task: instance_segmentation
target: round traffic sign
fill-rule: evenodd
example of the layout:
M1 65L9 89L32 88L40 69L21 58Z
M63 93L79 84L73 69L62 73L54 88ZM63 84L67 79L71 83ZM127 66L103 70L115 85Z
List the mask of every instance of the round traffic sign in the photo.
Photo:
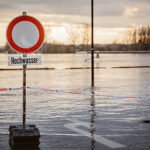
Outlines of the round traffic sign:
M18 52L23 53L31 53L38 50L42 45L44 40L44 30L40 22L36 19L30 16L20 16L12 20L8 26L7 31L7 39L8 43L12 49Z

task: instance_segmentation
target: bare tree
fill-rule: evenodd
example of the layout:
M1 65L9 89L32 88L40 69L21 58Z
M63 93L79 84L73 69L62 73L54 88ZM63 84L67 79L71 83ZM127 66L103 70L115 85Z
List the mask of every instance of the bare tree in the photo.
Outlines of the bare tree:
M70 44L75 46L77 43L79 39L79 32L78 27L76 27L72 25L68 28L66 28L66 30L68 34L68 40Z
M132 28L129 30L128 30L126 38L126 44L128 44L128 48L130 44L130 48L132 48L134 50L150 50L150 26L142 26L140 27Z
M51 33L51 29L50 25L47 25L45 28L45 38L44 43L42 47L43 48L41 48L43 53L48 53L48 47L49 49L48 44L48 42L49 44L51 40L52 42Z
M139 27L137 30L137 35L138 39L136 44L140 50L150 50L150 26L141 26L143 27Z
M147 31L148 29L147 34L147 42L150 46L150 26L148 26L148 27Z
M134 28L129 28L131 29L128 29L126 33L124 34L126 34L124 39L124 43L130 45L128 44L132 44L133 40L133 38Z
M80 33L81 40L81 44L88 45L90 41L90 28L88 24L84 24L81 32Z
M52 41L51 32L51 26L48 25L45 29L45 41L46 43L50 43Z

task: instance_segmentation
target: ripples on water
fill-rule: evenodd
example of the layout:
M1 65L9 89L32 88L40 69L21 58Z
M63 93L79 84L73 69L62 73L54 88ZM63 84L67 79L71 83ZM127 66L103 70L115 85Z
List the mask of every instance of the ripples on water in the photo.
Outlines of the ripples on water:
M132 122L133 124L149 117L150 104L148 100L136 99L113 99L105 97L91 96L53 92L47 92L27 89L27 122L29 123L36 124L40 129L41 135L46 136L58 134L64 135L69 132L63 125L67 123L67 119L71 119L82 120L89 123L89 132L91 135L91 142L88 144L91 150L96 148L94 134L100 134L101 129L102 127L107 137L111 134L115 135L116 125L112 123L112 130L104 127L108 127L110 123L116 121L126 123L127 125ZM115 69L111 67L130 66L150 66L149 55L127 54L118 54L114 55L110 54L101 54L99 59L96 59L95 66L108 68L106 69L95 69L95 84L96 88L93 92L97 94L101 94L121 96L138 96L149 97L150 73L150 68L127 68L125 69L121 68ZM90 56L86 55L79 55L75 54L71 55L59 55L42 55L42 66L36 66L39 67L44 67L55 68L55 70L27 70L27 85L30 86L48 88L61 90L91 93L90 82L90 69L79 69L81 67L90 67L90 61L84 61ZM22 91L7 91L5 92L0 92L0 134L8 134L8 125L13 124L22 123ZM16 71L0 71L0 88L21 87L22 85L22 70ZM0 68L13 68L7 66L7 55L0 55ZM125 130L133 130L132 126L126 126L126 128L122 128L123 134ZM99 121L105 122L103 127L99 126ZM71 67L79 68L77 69L64 69L67 68L73 68ZM139 126L135 126L134 129L139 129ZM34 66L28 66L31 68Z

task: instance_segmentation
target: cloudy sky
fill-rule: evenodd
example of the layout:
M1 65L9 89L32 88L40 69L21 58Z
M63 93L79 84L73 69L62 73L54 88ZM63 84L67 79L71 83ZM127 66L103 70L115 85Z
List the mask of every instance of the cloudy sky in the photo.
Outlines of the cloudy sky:
M36 17L43 25L47 34L47 38L53 39L59 42L68 43L67 39L66 26L73 25L90 24L90 4L91 0L0 0L0 46L5 45L6 41L6 29L10 21L15 17L21 15L23 11L26 11L28 15ZM145 25L150 25L150 16L149 18L150 10L150 0L94 0L95 6L95 43L99 43L102 44L106 43L110 43L116 40L121 41L125 32L131 27Z

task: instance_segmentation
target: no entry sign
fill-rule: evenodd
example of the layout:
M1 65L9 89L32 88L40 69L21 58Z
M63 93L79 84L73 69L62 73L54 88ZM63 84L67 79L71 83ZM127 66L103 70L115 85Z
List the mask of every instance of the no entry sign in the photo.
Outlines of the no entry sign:
M43 44L44 38L44 30L40 22L36 19L30 16L20 16L12 20L8 26L7 31L7 39L8 43L11 47L14 50L21 53L31 53L38 50L41 46Z

